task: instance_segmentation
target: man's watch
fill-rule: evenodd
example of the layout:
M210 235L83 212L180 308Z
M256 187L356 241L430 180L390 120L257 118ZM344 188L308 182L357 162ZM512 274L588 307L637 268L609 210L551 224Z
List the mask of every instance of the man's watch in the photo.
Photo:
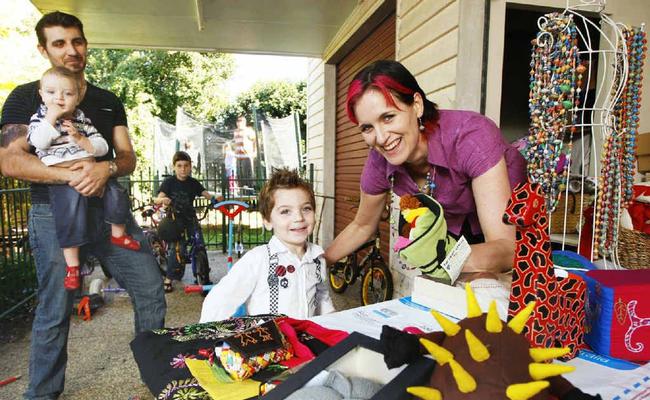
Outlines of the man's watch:
M108 160L108 165L109 175L112 177L116 176L118 169L117 165L114 160L110 160L109 162Z

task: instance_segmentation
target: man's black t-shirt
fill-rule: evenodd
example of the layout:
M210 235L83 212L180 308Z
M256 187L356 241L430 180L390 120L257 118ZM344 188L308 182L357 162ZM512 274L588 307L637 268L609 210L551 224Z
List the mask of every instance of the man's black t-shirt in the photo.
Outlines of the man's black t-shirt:
M126 114L121 101L112 93L88 83L87 90L82 102L78 106L91 121L100 134L105 138L109 146L109 150L106 155L97 159L99 161L114 159L113 142L113 127L118 126L127 126ZM42 101L38 91L39 81L35 81L17 87L12 91L3 106L0 128L7 124L19 124L28 125L31 117L38 109ZM49 203L49 197L46 185L31 183L31 195L32 203Z
M189 176L186 180L182 181L176 178L176 176L170 176L164 180L159 188L159 192L163 192L172 200L172 204L179 216L185 221L191 221L196 218L193 203L194 199L206 190L204 186L197 180Z

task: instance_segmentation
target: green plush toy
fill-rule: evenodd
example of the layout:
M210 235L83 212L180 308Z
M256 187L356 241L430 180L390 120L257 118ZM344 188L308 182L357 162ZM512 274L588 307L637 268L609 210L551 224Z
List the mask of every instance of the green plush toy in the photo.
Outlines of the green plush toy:
M413 195L406 195L401 197L400 202L401 213L398 227L400 234L394 245L394 249L402 260L410 265L416 266L426 275L438 281L448 284L453 284L449 271L442 267L441 264L458 240L448 232L443 210L441 205L434 198L421 193Z

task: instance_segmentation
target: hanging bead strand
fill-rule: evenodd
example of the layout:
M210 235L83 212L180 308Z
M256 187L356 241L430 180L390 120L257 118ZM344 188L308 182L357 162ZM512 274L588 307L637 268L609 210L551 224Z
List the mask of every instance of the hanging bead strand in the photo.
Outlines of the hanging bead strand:
M568 162L560 164L561 156L565 141L569 143L566 150L570 158L571 141L575 128L576 115L575 108L578 104L579 86L576 82L581 79L576 70L580 64L577 43L577 30L573 21L573 16L556 13L552 13L545 16L541 25L541 31L532 42L529 102L530 123L528 140L525 153L528 164L528 174L531 181L539 183L547 201L547 207L551 213L555 209L561 192L566 184L568 172Z
M627 79L624 83L623 91L613 107L614 120L612 130L607 135L603 146L599 179L599 196L596 203L595 229L594 230L595 256L611 256L614 247L618 240L619 212L619 207L623 208L628 206L633 194L632 190L634 174L636 166L637 134L639 123L639 110L641 99L642 78L643 66L647 49L646 33L638 28L626 29L622 31L624 40L619 44L616 62L616 78L612 91L621 86L620 80L625 76L623 56L627 59L628 64Z

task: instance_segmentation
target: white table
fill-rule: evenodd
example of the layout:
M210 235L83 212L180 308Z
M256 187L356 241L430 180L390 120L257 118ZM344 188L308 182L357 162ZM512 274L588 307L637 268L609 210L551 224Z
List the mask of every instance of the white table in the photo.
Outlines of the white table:
M624 400L650 399L650 363L633 369L622 369L635 367L633 364L599 356L589 352L585 353L567 363L576 366L576 371L565 375L568 380L585 392L593 394L600 393L603 399ZM438 324L425 307L409 302L410 298L403 298L311 318L314 322L331 329L337 329L350 332L355 331L379 339L383 325L389 325L398 329L402 329L408 326L415 326L426 332L442 330ZM446 314L457 320L453 315Z

